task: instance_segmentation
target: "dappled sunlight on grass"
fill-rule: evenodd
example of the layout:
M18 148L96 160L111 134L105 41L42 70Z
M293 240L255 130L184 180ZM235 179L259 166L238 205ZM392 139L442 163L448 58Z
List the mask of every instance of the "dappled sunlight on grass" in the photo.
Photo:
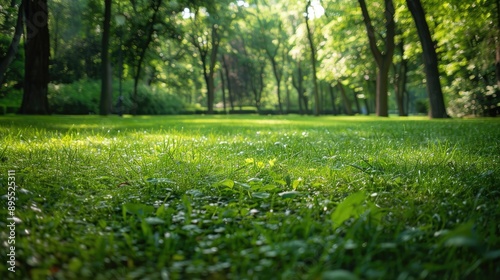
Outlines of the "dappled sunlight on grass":
M19 259L30 260L29 264L20 268L24 276L39 273L41 278L53 277L54 267L68 278L86 273L100 277L139 275L159 279L162 269L173 275L172 279L220 277L224 278L265 277L278 269L291 271L303 278L319 279L323 272L347 269L361 278L396 278L402 274L417 278L423 274L437 278L456 278L465 274L472 276L496 275L500 229L496 222L500 217L497 183L500 178L500 120L427 120L421 117L411 118L264 116L194 116L130 117L20 117L0 117L0 158L3 166L16 170L18 183L23 189L18 201L19 230L31 232L18 239Z

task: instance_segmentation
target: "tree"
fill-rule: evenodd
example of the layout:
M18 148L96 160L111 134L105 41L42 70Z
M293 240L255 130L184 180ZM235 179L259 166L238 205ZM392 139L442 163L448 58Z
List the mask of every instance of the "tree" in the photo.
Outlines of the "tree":
M105 0L104 14L103 29L102 41L101 62L101 82L100 107L100 115L106 115L110 114L112 106L112 81L111 64L109 58L109 49L110 33L111 11L112 0Z
M256 16L258 24L258 33L256 36L271 64L272 70L276 83L276 91L279 113L284 114L281 95L281 82L283 74L284 61L279 61L280 53L284 43L283 32L283 23L279 17L272 13L268 16L264 18L261 14L266 13L257 6L257 14Z
M384 39L384 49L382 52L378 47L375 30L373 26L372 21L367 8L365 0L358 0L363 14L363 22L364 22L369 40L370 49L375 59L377 66L377 77L376 100L376 112L377 116L388 116L388 76L394 52L395 46L394 38L395 36L394 6L392 0L384 0L385 6L384 17L385 15L385 28L384 32L386 35Z
M317 78L316 61L316 51L312 34L311 28L309 22L309 10L311 6L311 2L312 1L308 0L306 6L305 13L305 17L307 36L309 44L309 46L311 50L310 54L311 56L312 74L313 80L313 92L315 104L314 109L314 114L315 116L319 116L320 112L320 106L318 86Z
M19 6L16 23L14 35L12 41L4 58L0 62L0 86L3 82L4 76L9 66L12 62L17 54L20 41L21 37L23 33L23 26L24 28L23 19L24 7L23 0Z
M496 34L497 32L496 39L496 52L495 68L497 84L497 91L500 95L500 1L496 1L496 11L497 27Z
M408 116L407 110L405 110L405 100L408 100L407 92L406 87L407 81L408 63L408 59L404 55L404 40L401 38L399 43L398 43L396 48L399 53L399 59L398 63L393 62L394 76L394 90L396 101L397 109L398 107L399 116Z
M48 13L47 0L23 0L25 15L26 34L25 51L25 75L23 99L19 113L24 114L49 114L49 107L47 95L48 91L49 75L49 66L50 42L48 24Z
M160 8L162 4L162 0L155 0L149 2L147 6L139 13L148 15L149 11L153 12L146 21L144 17L137 20L134 30L134 35L131 39L133 44L135 47L132 51L134 59L132 63L134 70L133 78L134 84L132 98L133 103L132 106L132 113L135 114L137 110L138 96L138 86L139 82L146 58L146 54L152 42L153 42L155 33L158 25L163 23L160 16ZM139 10L134 1L133 6L134 12Z
M219 45L222 38L220 29L222 28L220 21L221 14L222 12L214 6L209 10L213 13L209 13L207 9L196 8L195 11L190 18L191 18L191 32L188 33L189 41L194 47L198 53L202 67L203 76L206 85L207 103L207 113L212 115L214 111L215 91L215 80L214 82Z
M406 0L409 9L414 19L417 30L423 50L423 55L424 67L426 75L426 83L430 106L430 118L448 118L445 105L439 77L438 58L427 22L425 16L425 12L420 1L421 0Z

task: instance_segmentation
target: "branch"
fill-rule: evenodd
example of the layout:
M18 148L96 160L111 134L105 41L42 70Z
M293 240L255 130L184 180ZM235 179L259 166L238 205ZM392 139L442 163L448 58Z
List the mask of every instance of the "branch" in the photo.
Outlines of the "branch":
M378 48L376 44L376 36L374 28L372 24L372 21L370 17L367 9L365 0L358 0L359 3L362 11L363 19L367 32L368 35L370 48L378 65L381 65L382 61L382 54L380 50Z

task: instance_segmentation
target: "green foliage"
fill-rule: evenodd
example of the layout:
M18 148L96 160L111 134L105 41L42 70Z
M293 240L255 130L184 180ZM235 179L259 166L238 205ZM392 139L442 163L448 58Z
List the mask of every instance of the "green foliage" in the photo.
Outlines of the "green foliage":
M479 85L475 85L469 80L458 78L456 78L453 82L451 86L446 89L449 91L455 91L454 98L448 103L448 111L450 115L455 117L474 116L496 116L500 114L500 91L498 90L496 85L490 85L483 87Z
M24 44L21 42L18 48L18 51L14 59L7 70L1 85L0 86L0 95L3 95L11 91L13 87L18 87L23 86L21 82L23 78L24 72ZM0 32L0 59L4 59L4 54L6 54L10 45L12 40L12 36L7 36L5 32Z
M429 121L422 117L376 119L372 117L226 116L141 116L137 117L63 116L0 116L0 160L3 168L16 171L16 216L21 222L16 225L16 274L2 274L3 278L112 279L413 279L497 279L499 274L500 243L499 232L500 208L498 186L500 175L500 121L496 119L461 119ZM7 191L6 173L0 179L3 196ZM7 208L1 207L0 214L7 218ZM7 271L7 263L1 262L0 270ZM3 231L0 238L8 238Z
M0 105L4 106L7 108L13 108L17 109L21 106L23 91L22 89L17 89L12 87L4 90L6 91L4 92L0 95Z
M53 113L58 114L95 114L98 112L99 100L99 93L101 89L101 85L100 81L90 80L81 80L71 84L51 84L49 88L49 102ZM137 114L177 114L184 110L183 102L177 96L167 93L164 89L155 86L139 85L137 103L138 105ZM130 113L132 104L130 97L132 91L133 85L132 81L125 81L122 86L123 104L123 114ZM114 81L113 88L113 107L113 112L117 113L120 108L118 101L120 95L118 81Z
M177 114L183 111L184 107L183 103L177 95L170 94L163 88L154 86L140 85L138 89L138 96L136 101L138 106L137 110L137 114L141 115L170 114ZM129 102L125 98L124 103L126 104Z
M101 89L101 85L100 81L92 80L82 80L69 84L50 84L48 97L50 106L52 113L59 114L94 114L98 113L99 99L99 93Z

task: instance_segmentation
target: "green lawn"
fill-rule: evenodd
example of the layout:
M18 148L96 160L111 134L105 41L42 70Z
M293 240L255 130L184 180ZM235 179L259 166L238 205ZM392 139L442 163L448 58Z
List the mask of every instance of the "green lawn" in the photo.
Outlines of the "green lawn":
M0 278L9 279L205 279L494 279L500 276L500 119L432 120L421 118L330 117L186 116L103 118L96 116L1 116L0 121L0 183L2 187L1 228L8 228L8 170L15 170L15 216L19 219L15 229L16 273L10 273L7 261L0 262ZM9 250L7 230L1 230L3 261Z

